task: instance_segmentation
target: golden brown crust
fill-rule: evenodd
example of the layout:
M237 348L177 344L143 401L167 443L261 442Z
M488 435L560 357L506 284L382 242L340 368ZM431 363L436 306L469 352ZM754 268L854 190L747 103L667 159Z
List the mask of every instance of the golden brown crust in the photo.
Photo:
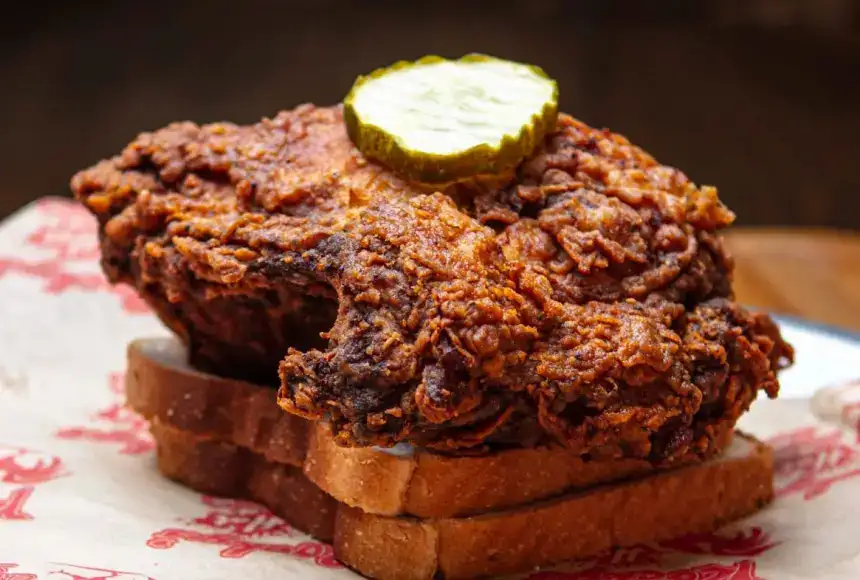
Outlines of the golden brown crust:
M358 507L370 513L393 515L409 512L404 500L415 470L414 458L399 457L381 452L371 448L346 448L336 445L325 426L313 428L303 472L314 483L341 502ZM429 505L439 505L438 501ZM455 471L452 476L459 476ZM439 506L446 511L447 507Z
M662 540L689 533L704 532L756 511L772 499L772 454L768 447L746 436L737 436L726 456L708 462L570 494L510 510L463 518L421 519L368 514L330 499L292 467L276 464L240 448L188 434L155 422L152 429L158 445L159 467L165 475L207 493L256 499L292 524L325 540L333 533L335 556L364 575L383 580L448 578L472 578L517 572L601 553L609 549Z
M336 557L349 566L363 575L372 578L399 580L423 580L436 578L438 567L439 533L433 524L411 519L379 516L367 514L359 509L341 505L337 511L334 542Z
M129 406L148 419L157 420L174 428L246 448L275 462L301 466L305 456L309 424L306 420L283 412L277 406L275 389L196 371L187 362L187 352L175 339L136 339L127 348L126 397Z
M298 529L325 541L331 541L337 502L304 477L300 468L270 460L245 448L209 439L166 425L156 419L151 422L151 430L157 445L158 467L162 474L197 491L218 496L250 499L263 504Z
M119 155L73 177L74 194L100 219L104 266L111 280L133 284L167 324L190 346L196 365L268 383L280 361L280 404L291 413L330 420L339 441L350 446L392 445L400 440L449 452L504 445L531 447L554 439L591 458L631 457L659 462L692 453L710 454L714 425L734 422L760 390L776 395L776 371L792 354L766 316L749 313L731 300L731 262L718 233L734 219L711 187L697 187L680 171L662 165L621 136L560 115L557 131L506 182L463 185L431 193L361 156L347 139L340 109L304 106L251 126L177 124L140 136ZM313 333L330 329L321 341Z

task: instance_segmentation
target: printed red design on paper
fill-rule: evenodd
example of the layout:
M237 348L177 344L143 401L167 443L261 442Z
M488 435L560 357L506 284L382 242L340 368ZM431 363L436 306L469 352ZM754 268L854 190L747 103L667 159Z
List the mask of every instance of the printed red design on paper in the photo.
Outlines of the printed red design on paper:
M0 563L0 580L39 580L35 574L13 572L12 569L17 568L18 564L6 563Z
M79 261L97 261L100 255L95 218L83 208L73 202L64 200L44 200L36 205L36 209L46 222L28 235L25 242L35 247L52 251L56 259Z
M147 453L154 449L155 445L149 431L149 426L146 420L127 407L121 402L124 386L124 373L112 373L108 378L109 387L117 401L98 411L92 417L93 425L68 427L62 428L55 433L58 438L69 440L79 440L102 443L119 444L119 453L127 455L134 455Z
M24 238L25 246L45 252L47 257L26 259L18 255L0 256L0 277L13 273L43 279L43 292L54 295L73 290L111 293L119 297L124 311L131 314L149 313L149 309L133 289L125 285L112 286L99 271L82 272L80 265L93 265L99 258L99 250L96 220L82 207L69 201L59 200L47 200L37 204L37 210L45 222Z
M67 474L62 460L58 457L15 446L7 446L0 444L0 520L32 520L33 516L25 509L27 503L34 493L36 485L51 481Z
M823 429L813 426L809 426L776 436L769 441L774 449L775 466L774 467L776 496L781 497L798 494L806 500L815 499L828 491L833 485L860 476L860 446L846 442L845 434L839 429Z
M72 580L107 580L111 579L128 580L156 580L144 574L111 569L62 563L53 562L47 563L48 569L41 572L48 572L46 577L43 573L42 578L52 578ZM39 574L12 572L13 568L18 568L19 564L9 563L0 563L0 580L38 580Z
M64 468L61 458L18 447L0 445L0 482L12 484L35 484L47 482L57 478L64 474Z
M322 567L332 568L342 567L335 558L331 546L315 540L305 539L296 542L296 536L302 537L291 526L262 506L251 502L202 496L202 503L209 508L205 515L186 522L190 527L164 529L153 533L147 542L147 546L154 549L170 549L182 542L208 544L222 547L219 553L222 558L241 558L255 552L274 553L288 555L305 560L309 560Z
M23 487L12 489L6 497L0 497L0 520L14 520L25 521L34 519L32 515L25 511L25 506L35 490L32 485Z
M691 534L677 539L661 542L659 546L679 553L700 555L707 554L724 557L750 557L757 556L769 550L777 545L763 529L756 527L741 530L733 534L729 532L696 534Z
M111 579L126 580L156 580L144 574L111 569L59 563L53 563L60 568L49 572L48 576L52 578L64 578L70 580L107 580Z
M617 549L603 555L572 565L576 570L564 571L541 572L529 576L527 580L656 580L660 579L683 580L714 580L718 579L757 580L755 561L750 559L772 549L776 544L764 530L754 527L745 530L697 534L654 544L646 544ZM678 556L697 556L713 556L719 558L744 558L730 563L713 562L678 567Z
M756 563L750 559L730 564L707 564L669 571L653 570L629 570L625 571L593 570L569 573L561 572L542 572L530 576L527 580L764 580L756 574Z
M250 538L259 538L275 536L291 536L296 533L291 526L284 521L253 502L203 496L202 500L203 504L213 509L205 515L191 520L190 524Z

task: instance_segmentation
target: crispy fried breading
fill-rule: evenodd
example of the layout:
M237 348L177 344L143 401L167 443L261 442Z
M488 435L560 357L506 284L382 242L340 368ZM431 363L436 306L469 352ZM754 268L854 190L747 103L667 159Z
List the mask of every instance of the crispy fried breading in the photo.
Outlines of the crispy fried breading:
M219 373L270 381L280 362L280 404L286 410L312 418L329 418L339 441L347 445L391 445L401 440L444 451L463 452L489 444L533 445L555 438L592 457L635 456L659 461L691 453L710 453L714 432L737 419L761 389L774 397L779 389L775 372L791 360L792 352L768 317L747 312L731 301L731 261L717 232L734 220L711 187L696 188L680 171L663 166L619 135L594 129L562 114L557 132L511 176L430 191L364 159L347 139L339 108L303 106L252 126L176 124L138 137L120 155L79 173L71 183L76 196L100 219L104 268L112 281L133 284L163 320L189 344L196 364Z

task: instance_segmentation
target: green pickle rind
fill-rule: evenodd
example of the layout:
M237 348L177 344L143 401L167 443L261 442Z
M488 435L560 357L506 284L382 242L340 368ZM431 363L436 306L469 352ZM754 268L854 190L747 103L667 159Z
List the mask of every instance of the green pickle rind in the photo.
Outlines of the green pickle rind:
M354 95L367 82L403 68L443 62L486 62L491 61L512 62L482 54L472 53L455 60L433 55L425 56L415 61L401 61L358 77L343 102L343 114L348 136L365 156L379 161L412 179L426 183L445 183L467 179L478 176L499 174L516 166L541 144L545 136L555 130L558 113L558 85L541 67L520 63L511 63L524 67L551 83L552 94L541 110L532 115L531 122L524 125L518 135L504 135L498 145L481 144L465 150L442 154L430 153L405 147L398 136L390 133L376 125L362 121L353 106Z

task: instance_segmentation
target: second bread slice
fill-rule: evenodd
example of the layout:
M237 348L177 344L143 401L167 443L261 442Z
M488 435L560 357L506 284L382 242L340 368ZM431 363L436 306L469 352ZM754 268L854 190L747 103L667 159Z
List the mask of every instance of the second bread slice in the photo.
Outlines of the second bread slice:
M710 531L725 523L756 511L772 499L772 453L768 447L747 436L738 435L723 457L699 464L616 483L607 484L512 509L471 517L426 519L375 515L334 501L300 474L299 469L275 463L235 445L216 442L154 422L152 431L158 446L159 469L167 476L202 491L257 500L295 526L325 540L333 537L335 557L368 577L386 580L464 579L512 573L600 554L610 549L663 540L690 533Z

